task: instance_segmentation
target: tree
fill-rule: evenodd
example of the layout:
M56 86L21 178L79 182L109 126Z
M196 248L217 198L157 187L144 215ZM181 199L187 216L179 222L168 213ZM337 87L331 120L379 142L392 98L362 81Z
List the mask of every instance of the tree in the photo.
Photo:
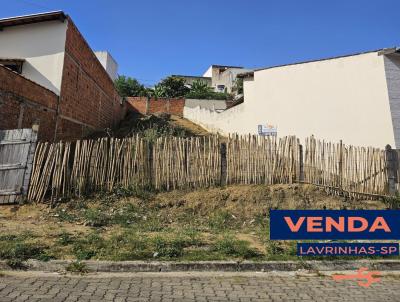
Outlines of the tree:
M185 81L185 79L180 77L170 76L169 76L156 85L156 87L160 87L158 89L162 90L165 98L166 97L171 98L183 97L191 90L186 86Z
M154 88L147 88L147 96L157 98L166 97L165 90L163 86L159 85L155 85Z
M210 88L204 81L198 80L193 82L190 92L186 93L186 98L199 99L207 99L224 100L228 99L230 97L228 93L214 92L211 86Z
M115 81L115 85L118 92L121 97L143 96L146 96L146 88L135 79L130 77L123 76L119 76Z

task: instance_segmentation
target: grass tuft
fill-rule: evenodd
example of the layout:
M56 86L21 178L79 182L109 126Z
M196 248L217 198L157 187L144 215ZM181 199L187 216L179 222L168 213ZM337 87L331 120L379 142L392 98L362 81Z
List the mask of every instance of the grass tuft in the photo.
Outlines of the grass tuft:
M254 258L260 256L260 254L257 250L250 247L248 241L238 240L232 236L226 234L222 239L215 242L212 248L212 251L220 253L226 256L232 256L241 258L246 259Z
M71 263L66 267L66 271L70 272L71 273L80 274L82 275L88 273L89 271L85 263L83 263L79 261L76 261Z

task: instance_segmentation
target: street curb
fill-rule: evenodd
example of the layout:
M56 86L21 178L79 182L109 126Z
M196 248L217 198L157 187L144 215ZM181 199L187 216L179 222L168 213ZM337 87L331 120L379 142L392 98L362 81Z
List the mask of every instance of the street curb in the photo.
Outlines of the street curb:
M85 269L89 272L108 272L112 273L121 272L181 272L195 271L199 272L203 271L236 272L241 272L252 271L257 272L311 270L314 271L335 271L356 270L363 266L369 269L385 271L400 271L400 260L339 260L337 261L275 261L257 262L245 261L241 262L229 261L210 261L186 262L128 261L115 262L109 261L80 261L85 264ZM21 263L20 267L25 270L32 271L55 272L61 272L66 271L67 266L74 262L66 260L53 260L46 262L35 260L30 260ZM14 269L5 261L0 261L0 270L6 271Z

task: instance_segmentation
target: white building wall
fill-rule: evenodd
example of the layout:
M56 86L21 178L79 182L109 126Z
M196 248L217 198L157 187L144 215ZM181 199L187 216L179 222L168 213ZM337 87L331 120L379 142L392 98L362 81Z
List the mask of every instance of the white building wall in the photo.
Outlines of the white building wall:
M211 79L212 75L212 65L204 72L203 77L210 77Z
M295 135L302 139L311 135L334 142L342 139L345 143L363 146L372 146L384 148L386 144L394 145L394 138L385 73L384 58L375 52L359 55L267 69L254 72L254 81L245 81L244 86L245 102L238 106L218 114L199 109L185 110L184 114L187 118L197 122L207 129L225 134L235 132L243 134L257 134L259 124L271 124L277 126L278 136Z
M27 60L23 66L22 75L58 94L60 93L62 74L64 59L65 45L67 25L67 20L63 23L59 21L49 21L33 24L7 27L0 31L0 58L19 58Z
M118 65L117 63L110 54L109 52L105 51L96 51L95 54L98 59L113 81L117 79L118 75Z
M225 100L214 100L194 99L187 99L186 97L185 102L185 107L196 108L196 107L205 108L214 111L222 111L226 109L227 105Z

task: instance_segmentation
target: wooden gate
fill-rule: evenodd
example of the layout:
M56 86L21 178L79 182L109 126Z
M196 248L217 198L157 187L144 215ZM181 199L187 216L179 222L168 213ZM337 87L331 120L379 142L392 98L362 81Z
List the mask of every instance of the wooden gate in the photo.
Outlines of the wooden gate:
M4 130L0 131L0 204L5 204L16 203L22 200L27 193L29 184L37 138L38 126L34 125L31 129L24 129Z

